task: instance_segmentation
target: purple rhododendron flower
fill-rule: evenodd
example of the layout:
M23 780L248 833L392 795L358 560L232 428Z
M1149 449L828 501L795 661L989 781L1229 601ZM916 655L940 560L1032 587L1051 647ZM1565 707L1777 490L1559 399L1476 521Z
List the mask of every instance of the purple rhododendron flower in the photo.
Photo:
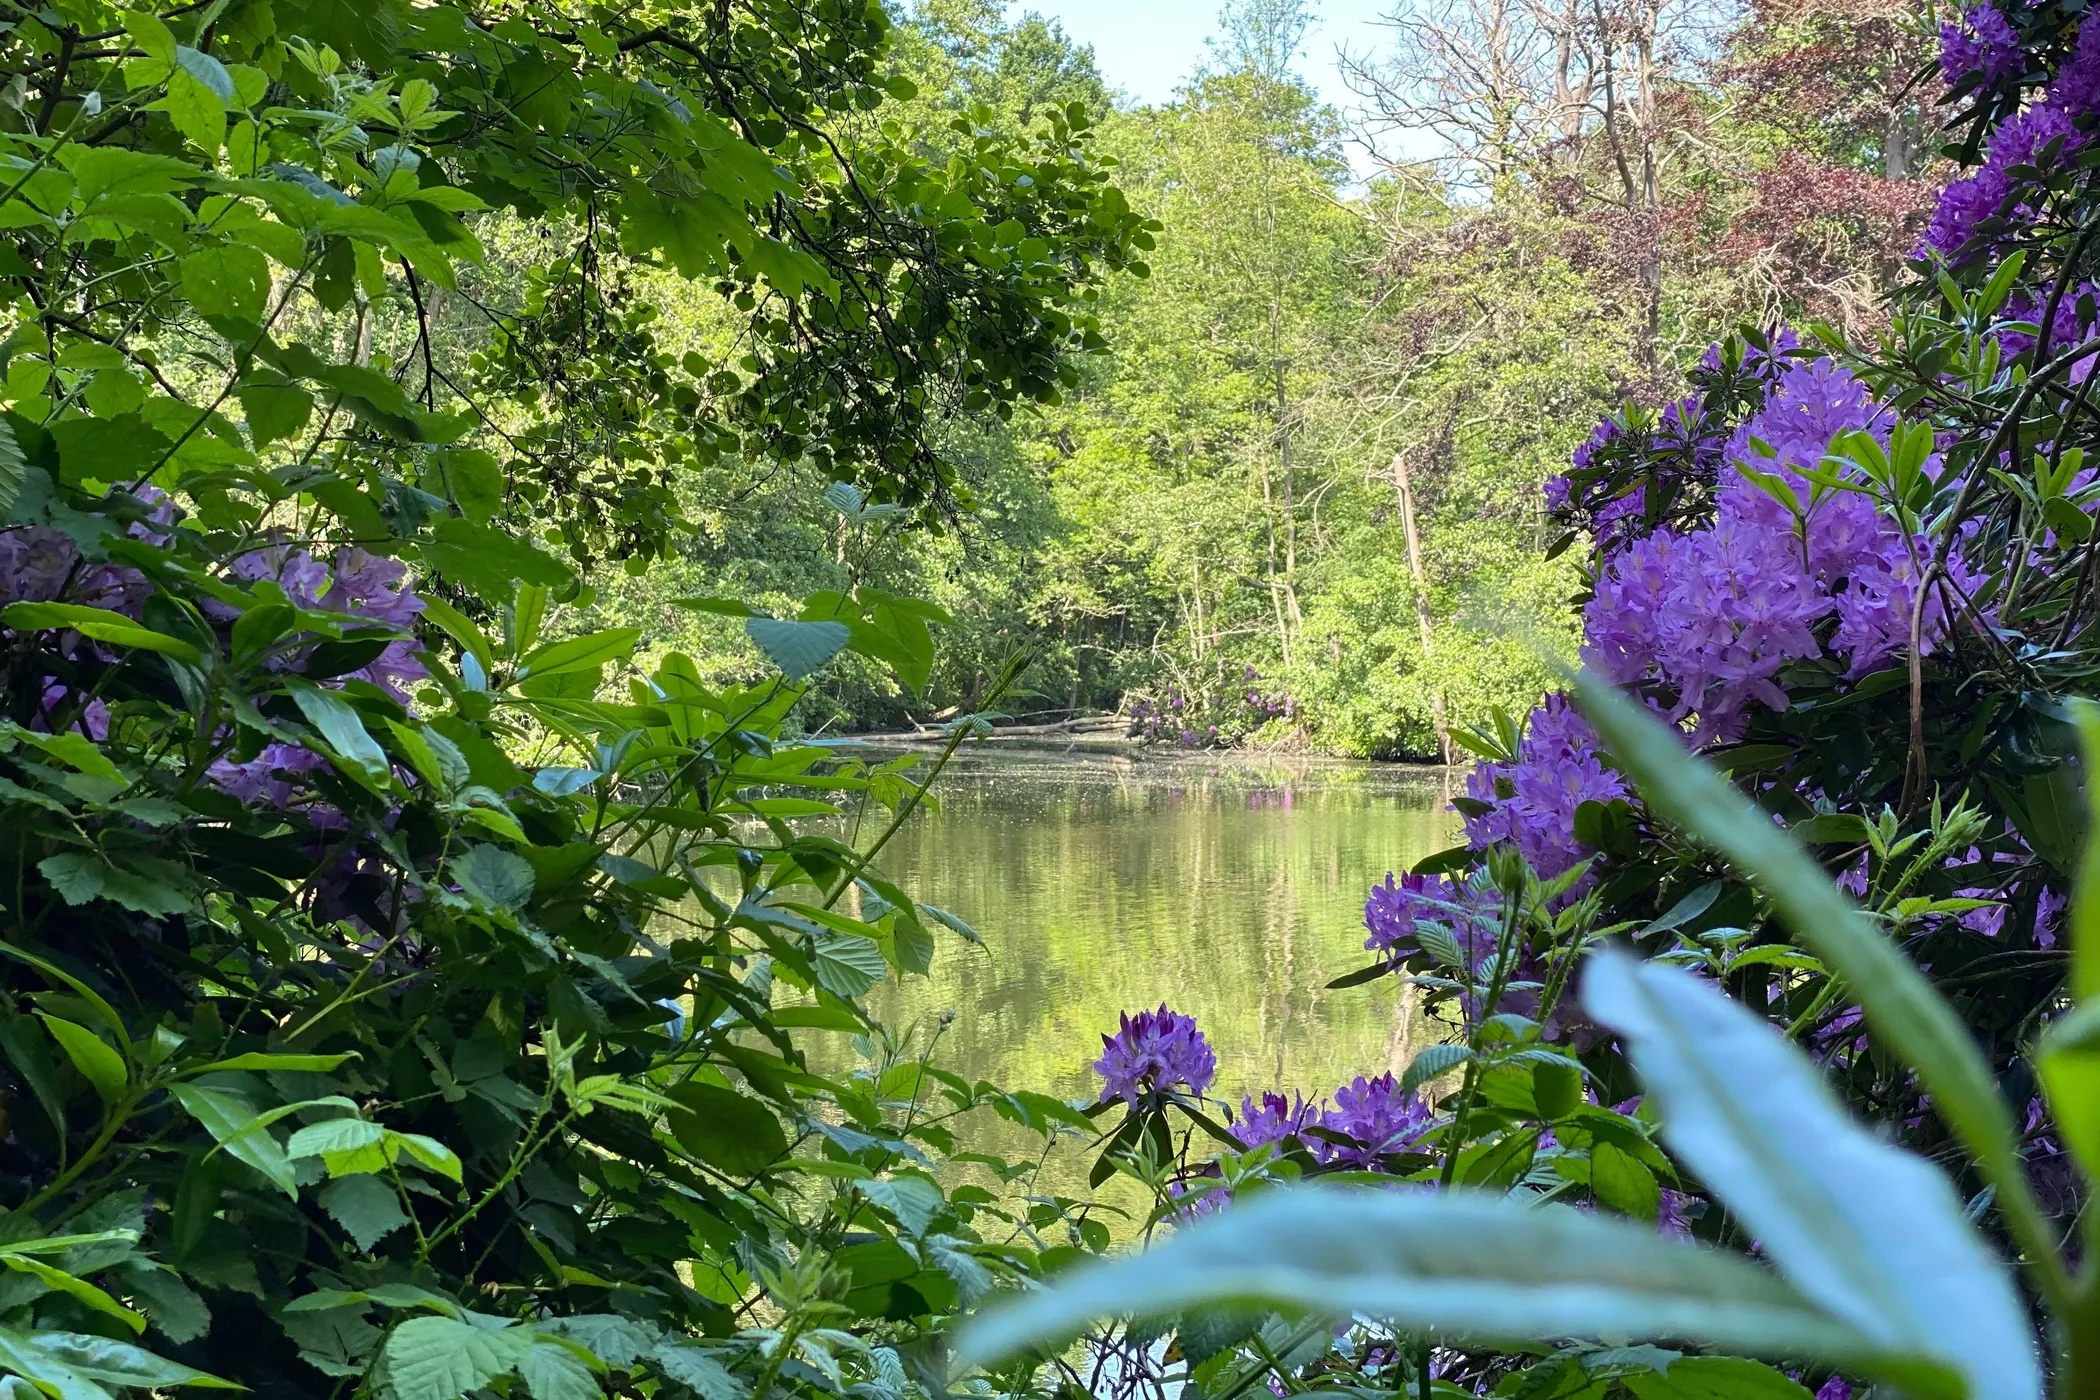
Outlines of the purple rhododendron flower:
M1322 1141L1314 1149L1323 1162L1337 1162L1364 1169L1375 1168L1381 1155L1397 1151L1415 1142L1430 1126L1435 1115L1413 1092L1402 1094L1393 1073L1388 1072L1374 1079L1361 1076L1335 1091L1333 1108L1322 1117L1321 1127L1353 1140L1348 1146Z
M1861 430L1884 440L1892 417L1875 402L1863 382L1827 358L1785 369L1762 410L1739 428L1728 445L1714 524L1682 534L1662 529L1606 561L1585 614L1585 659L1626 686L1658 682L1674 693L1669 719L1696 719L1695 742L1725 741L1739 734L1753 705L1787 707L1777 676L1786 665L1826 654L1818 628L1835 616L1828 653L1847 659L1855 679L1907 647L1926 545L1910 539L1864 493L1836 490L1817 500L1803 471L1820 467L1838 433ZM1948 626L1944 590L1934 589L1919 617L1922 649L1929 652ZM1956 552L1949 557L1949 586L1970 593L1978 582ZM1791 490L1794 506L1777 499L1750 471Z
M1970 74L1979 74L1987 87L2023 73L2026 63L2010 20L1988 3L1967 10L1961 24L1945 23L1940 28L1941 48L1939 63L1944 83L1951 88Z
M1156 1012L1122 1013L1119 1032L1103 1036L1104 1053L1092 1068L1105 1080L1099 1101L1105 1103L1119 1097L1133 1108L1142 1095L1166 1092L1180 1085L1199 1097L1209 1088L1216 1074L1215 1054L1192 1018L1175 1013L1162 1004Z
M2049 100L2030 106L2004 121L1991 136L1982 168L1973 176L1950 182L1942 191L1918 250L1953 261L1973 236L1978 223L1999 212L2015 193L2013 167L2040 164L2054 142L2058 159L2067 158L2085 143L2087 136L2077 128L2078 116L2091 111L2100 87L2100 37L2089 24L2082 28L2072 61L2051 86Z
M1488 810L1465 815L1468 845L1477 850L1499 841L1510 841L1541 876L1552 878L1587 856L1588 850L1574 835L1575 811L1586 801L1608 802L1629 796L1624 782L1597 757L1597 735L1562 695L1552 695L1531 716L1514 762L1479 763L1467 779L1467 796Z
M1317 1102L1308 1102L1298 1093L1287 1098L1278 1092L1264 1092L1258 1103L1251 1096L1242 1098L1238 1120L1234 1125L1234 1136L1248 1149L1273 1144L1284 1144L1295 1138L1306 1128L1322 1123L1322 1111Z
M1369 951L1386 953L1389 961L1397 965L1421 951L1417 923L1434 923L1450 931L1463 948L1486 947L1502 918L1499 892L1454 881L1446 877L1405 873L1397 877L1389 871L1383 883L1372 887L1366 902L1364 920L1368 933L1364 946Z
M352 547L339 548L331 563L324 563L305 550L277 544L248 552L234 561L231 572L245 582L273 581L295 606L342 613L362 621L403 629L411 627L426 605L407 585L407 567L399 561ZM371 663L353 674L379 686L404 704L408 702L408 685L429 673L416 658L416 645L408 639L393 640ZM285 668L296 668L297 657L285 657L279 664Z

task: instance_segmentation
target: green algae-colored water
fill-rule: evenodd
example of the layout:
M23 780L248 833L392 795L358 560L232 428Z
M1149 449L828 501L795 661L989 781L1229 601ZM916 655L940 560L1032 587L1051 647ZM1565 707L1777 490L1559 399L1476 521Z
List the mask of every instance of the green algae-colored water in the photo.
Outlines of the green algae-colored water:
M1361 918L1366 889L1385 874L1453 843L1460 834L1439 774L1391 766L1223 755L1105 756L990 750L958 755L936 787L941 807L914 815L881 856L880 868L919 898L958 913L984 935L982 950L944 935L931 977L878 988L873 1003L893 1026L953 1010L936 1062L973 1078L1075 1098L1097 1092L1088 1067L1120 1012L1165 1004L1196 1018L1217 1052L1219 1097L1280 1087L1322 1094L1356 1074L1403 1068L1411 1048L1434 1033L1414 1024L1400 985L1391 979L1329 992L1326 983L1365 964Z

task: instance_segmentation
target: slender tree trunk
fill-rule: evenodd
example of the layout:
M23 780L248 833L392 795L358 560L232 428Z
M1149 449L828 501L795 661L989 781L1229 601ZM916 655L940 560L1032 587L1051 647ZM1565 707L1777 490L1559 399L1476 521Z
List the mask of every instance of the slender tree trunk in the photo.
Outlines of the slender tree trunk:
M1414 497L1405 453L1394 453L1391 464L1391 473L1398 500L1414 593L1414 607L1425 664L1434 656L1434 639L1428 580L1422 554ZM1445 699L1441 686L1432 689L1432 718L1440 761L1448 767L1453 761Z
M1283 487L1283 506L1285 521L1285 552L1283 574L1283 586L1289 620L1294 632L1302 629L1303 615L1295 588L1295 573L1297 561L1297 537L1295 507L1295 473L1291 450L1291 438L1283 361L1278 359L1274 366L1278 422L1279 457Z

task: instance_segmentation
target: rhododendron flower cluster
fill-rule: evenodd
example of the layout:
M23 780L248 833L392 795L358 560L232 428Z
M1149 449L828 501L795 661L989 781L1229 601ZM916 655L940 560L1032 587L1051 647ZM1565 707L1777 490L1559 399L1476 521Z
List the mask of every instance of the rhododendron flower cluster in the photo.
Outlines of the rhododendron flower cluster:
M1502 917L1500 894L1493 889L1439 876L1407 872L1396 876L1389 872L1383 884L1373 886L1365 906L1366 950L1384 954L1395 966L1421 953L1420 933L1422 924L1434 924L1451 933L1460 947L1476 954L1491 946Z
M1402 1092L1393 1074L1389 1071L1375 1078L1358 1077L1335 1092L1335 1107L1324 1115L1321 1126L1331 1133L1351 1139L1346 1145L1328 1141L1319 1141L1314 1150L1319 1161L1375 1170L1380 1157L1412 1145L1433 1125L1435 1114L1414 1092Z
M1216 1055L1192 1018L1172 1011L1163 1004L1155 1011L1143 1011L1134 1016L1123 1012L1118 1032L1103 1036L1104 1053L1093 1067L1105 1082L1098 1101L1105 1103L1117 1098L1134 1107L1141 1097L1169 1092L1179 1087L1198 1097L1208 1090L1216 1074Z
M1986 3L1967 9L1960 23L1943 23L1940 29L1941 47L1940 64L1943 81L1950 89L1972 74L1979 76L1985 85L1994 85L2021 74L2027 63L2012 25L1993 5Z
M2080 129L2079 120L2100 106L2100 26L2081 24L2069 60L2060 68L2041 98L2002 122L1991 136L1982 167L1972 176L1952 181L1942 191L1919 250L1956 262L1979 251L1968 247L1980 223L2002 211L2023 212L2014 169L2048 163L2051 149L2063 160L2085 145L2090 133ZM1985 84L1992 87L2022 75L2027 65L2008 19L1987 4L1968 12L1966 27L1942 27L1941 74L1951 86L1972 73L1982 75Z
M1670 718L1695 720L1697 741L1729 740L1739 733L1753 704L1784 710L1788 700L1777 678L1786 665L1829 655L1844 659L1853 678L1876 668L1907 643L1928 546L1911 538L1865 493L1842 489L1819 496L1802 472L1820 467L1839 433L1862 430L1885 440L1892 420L1855 376L1826 358L1786 369L1762 409L1738 429L1727 446L1713 525L1681 533L1665 529L1634 542L1605 563L1586 611L1584 659L1626 686L1658 684L1671 693ZM1919 619L1922 647L1929 653L1947 625L1945 597L1936 589ZM1957 551L1949 559L1950 586L1967 589L1974 584ZM1754 471L1792 496L1790 504L1750 477Z
M1561 695L1554 695L1531 715L1518 751L1511 761L1479 763L1468 777L1465 825L1469 847L1478 850L1500 841L1511 842L1543 877L1558 875L1585 858L1590 850L1575 837L1575 812L1586 801L1608 802L1629 796L1623 780L1600 761L1596 733Z

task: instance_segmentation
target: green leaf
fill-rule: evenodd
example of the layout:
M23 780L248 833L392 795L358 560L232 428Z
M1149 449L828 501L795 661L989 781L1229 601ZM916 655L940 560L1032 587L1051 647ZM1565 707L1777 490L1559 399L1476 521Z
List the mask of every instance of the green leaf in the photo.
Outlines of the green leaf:
M860 1180L855 1187L873 1203L890 1212L910 1236L922 1236L946 1203L938 1186L926 1178L908 1174L879 1180Z
M91 1380L120 1386L155 1389L182 1386L241 1390L241 1386L156 1355L131 1343L80 1333L37 1330L29 1335L28 1344L42 1355Z
M0 1266L33 1277L54 1291L70 1296L92 1310L114 1318L136 1333L144 1330L147 1321L142 1315L120 1304L104 1291L69 1271L22 1254L0 1253Z
M849 1002L859 997L887 976L888 966L880 945L871 939L826 930L812 936L809 943L811 967L819 986Z
M578 671L597 672L605 663L624 659L631 654L640 636L640 628L622 628L609 629L542 647L526 656L519 664L519 676L545 676Z
M518 539L495 527L456 517L439 522L434 539L421 547L428 565L493 601L509 601L518 582L556 588L568 585L573 577L565 566L527 541Z
M294 1133L286 1145L285 1154L292 1159L321 1156L331 1178L383 1171L393 1161L385 1146L388 1131L383 1126L357 1117L340 1117L304 1126Z
M135 1298L141 1305L154 1327L179 1347L205 1335L210 1325L210 1313L202 1298L185 1284L174 1270L142 1259L135 1259L124 1266L122 1272Z
M571 1346L558 1341L539 1340L534 1343L517 1365L517 1370L534 1400L596 1400L604 1393L590 1367Z
M1640 1400L1811 1400L1809 1390L1770 1366L1735 1357L1679 1357L1661 1371L1632 1371L1618 1378Z
M210 65L217 68L217 77L225 78L224 95L203 65L181 61L191 55L202 58L194 49L178 48L178 65L168 77L167 95L151 106L167 113L175 127L210 156L216 158L224 143L227 118L226 98L231 95L232 85L223 68L213 60Z
M681 1106L667 1115L667 1122L675 1139L687 1152L732 1175L744 1177L759 1175L788 1153L788 1141L774 1113L755 1098L717 1085L688 1083L667 1091Z
M199 1084L179 1083L170 1085L168 1092L197 1120L230 1155L261 1173L295 1200L297 1195L296 1174L289 1158L260 1120L260 1116L247 1101L228 1091Z
M700 1346L687 1344L667 1344L657 1349L654 1356L664 1375L693 1391L704 1400L739 1400L749 1393L749 1387Z
M0 520L6 519L21 495L26 483L26 461L12 426L0 419Z
M262 1052L247 1052L230 1058L211 1062L182 1071L187 1077L222 1071L282 1071L327 1073L360 1056L357 1051L334 1054L313 1054Z
M1601 678L1585 671L1575 679L1582 711L1597 728L1618 768L1634 780L1651 806L1727 857L1766 894L1794 936L1848 983L1862 1004L1872 1031L1917 1071L1936 1110L1976 1159L1997 1190L1997 1204L2051 1291L2065 1291L2052 1234L2045 1225L2017 1151L2018 1132L1991 1070L1971 1040L1960 1018L1922 975L1784 832L1703 761L1686 753L1681 738Z
M35 1013L42 1021L76 1068L108 1105L118 1102L124 1095L129 1076L123 1057L91 1031L67 1020L40 1011Z
M368 732L358 711L340 692L324 689L309 682L295 681L289 687L292 698L308 721L320 734L334 754L352 771L377 784L385 784L391 779L391 765L384 751Z
M180 272L184 295L205 315L230 317L259 324L266 312L271 284L268 259L256 249L234 244L199 249L181 259ZM243 405L248 405L248 393L243 392Z
M2038 1047L2037 1068L2058 1131L2089 1181L2100 1181L2100 999L2088 999L2046 1031Z
M0 612L0 621L19 630L42 630L71 629L86 637L116 646L154 651L194 665L201 665L201 654L193 644L146 627L117 612L82 605L54 603L13 603Z
M522 857L495 845L479 844L471 847L449 865L452 875L470 897L499 908L520 909L530 901L535 885L535 873L531 864Z
M660 1344L661 1334L649 1325L618 1314L590 1313L547 1318L539 1323L540 1332L566 1338L582 1346L610 1367L630 1370L633 1362L648 1354Z
M2041 1394L2041 1377L2025 1310L2006 1271L1976 1235L1951 1184L1938 1168L1873 1136L1852 1121L1811 1061L1768 1023L1683 970L1606 950L1591 958L1583 987L1585 1009L1619 1034L1663 1118L1665 1138L1677 1156L1719 1195L1773 1263L1802 1294L1889 1353L1935 1358L1966 1374L1973 1396L2026 1400Z
M0 1020L0 1047L24 1082L29 1085L55 1131L62 1135L66 1129L65 1098L58 1079L57 1070L35 1020L28 1016L10 1015Z
M1403 1095L1412 1094L1428 1083L1457 1068L1473 1058L1473 1052L1468 1046L1447 1043L1428 1046L1418 1053L1408 1066L1403 1076L1400 1091Z
M957 1349L969 1362L986 1363L1032 1345L1057 1342L1091 1319L1229 1305L1288 1307L1336 1318L1358 1313L1388 1320L1408 1335L1434 1334L1445 1345L1589 1337L1680 1338L1751 1354L1857 1365L1882 1358L1867 1340L1821 1313L1782 1281L1747 1260L1664 1238L1635 1222L1463 1191L1404 1193L1313 1187L1274 1189L1185 1228L1142 1254L1070 1272L1048 1289L984 1314L962 1332Z
M354 1240L359 1250L368 1253L379 1240L410 1223L392 1187L375 1174L346 1175L328 1183L318 1194L319 1204Z
M303 431L311 416L313 398L306 390L294 384L245 381L237 391L255 447L260 449L273 442L289 439Z
M2079 858L2070 911L2071 956L2070 990L2074 1003L2082 1004L2100 1000L2100 703L2082 699L2069 706L2079 736L2087 811L2086 836Z
M851 639L851 631L845 624L833 621L808 622L752 617L746 621L746 631L789 680L802 680L843 651Z
M389 1131L386 1138L390 1160L397 1160L399 1152L404 1151L413 1159L428 1169L445 1176L457 1183L462 1182L463 1172L462 1164L456 1153L435 1139L420 1134Z
M387 1392L395 1400L453 1400L514 1369L535 1343L531 1329L516 1325L488 1330L449 1317L421 1316L402 1323L390 1334L382 1353Z
M1591 1187L1598 1200L1615 1210L1639 1220L1655 1221L1659 1214L1660 1188L1650 1168L1625 1150L1609 1142L1597 1141L1591 1149Z

